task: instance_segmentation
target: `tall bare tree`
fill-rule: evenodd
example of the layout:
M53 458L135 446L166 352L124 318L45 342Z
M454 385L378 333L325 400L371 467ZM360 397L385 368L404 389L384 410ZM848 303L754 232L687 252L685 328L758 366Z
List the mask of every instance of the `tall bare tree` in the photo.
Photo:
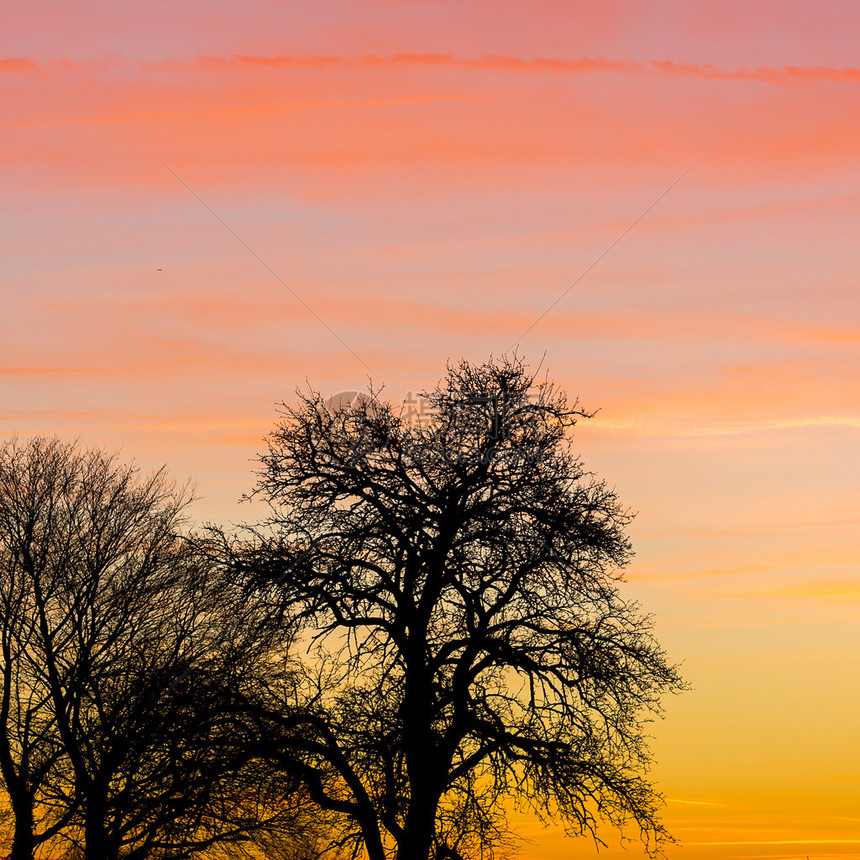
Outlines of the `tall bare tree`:
M446 380L428 395L429 421L417 424L373 395L332 411L318 394L303 394L269 438L256 492L271 504L271 517L250 536L232 565L269 611L273 624L303 633L311 655L294 664L282 691L254 710L268 739L265 757L302 781L312 799L340 822L335 846L366 852L370 860L485 857L504 851L508 830L503 811L506 799L566 825L570 833L595 836L598 821L637 825L647 850L655 853L668 836L658 818L660 798L647 778L649 757L644 726L660 710L660 696L683 685L652 635L650 619L621 595L621 572L632 552L624 531L630 518L608 486L588 474L571 449L569 430L585 413L547 382L538 382L518 358L449 367Z

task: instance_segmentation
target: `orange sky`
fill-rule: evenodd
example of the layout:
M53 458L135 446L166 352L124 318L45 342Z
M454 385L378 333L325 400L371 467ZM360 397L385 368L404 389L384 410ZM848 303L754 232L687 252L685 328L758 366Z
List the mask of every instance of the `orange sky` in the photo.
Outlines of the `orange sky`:
M274 406L307 380L324 393L363 388L370 372L395 401L437 381L448 358L484 359L516 344L597 415L578 435L582 456L637 513L629 591L657 616L658 633L695 689L667 703L667 719L654 727L655 777L669 800L664 818L683 846L669 849L670 858L860 858L860 536L860 366L860 60L856 48L860 8L833 0L692 0L581 2L570 0L315 0L128 4L7 0L0 60L3 310L0 320L0 418L3 435L58 431L197 479L199 519L240 520L250 515L235 500L252 485L251 462L275 416ZM589 842L568 842L526 820L526 860L595 857ZM641 856L607 832L608 858Z

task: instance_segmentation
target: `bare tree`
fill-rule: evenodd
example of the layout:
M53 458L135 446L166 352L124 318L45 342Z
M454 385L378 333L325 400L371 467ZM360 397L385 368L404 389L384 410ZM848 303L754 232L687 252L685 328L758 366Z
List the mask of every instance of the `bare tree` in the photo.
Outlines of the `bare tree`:
M271 839L296 831L296 801L291 783L248 759L248 727L229 703L263 642L248 617L237 614L238 604L184 534L184 512L190 497L160 470L148 476L112 456L53 439L37 438L21 444L16 439L0 447L0 679L0 768L14 815L13 860L31 860L38 845L51 840L61 841L87 860L135 860L146 857L182 858L207 849L246 845L256 837Z
M367 853L369 860L486 857L505 852L509 832L502 808L506 799L566 825L571 835L595 834L598 821L637 825L647 851L655 854L668 836L658 818L660 797L646 778L649 762L644 723L660 711L660 695L682 688L681 680L652 636L650 619L620 594L621 573L632 552L624 532L630 517L609 488L586 472L570 446L569 430L585 413L547 382L537 382L519 358L449 367L446 381L426 396L433 411L426 426L418 426L373 395L331 412L318 394L303 394L269 438L256 492L270 502L272 513L233 559L233 568L268 609L272 624L303 633L310 655L293 663L281 689L251 708L269 739L262 755L303 782L311 798L339 822L332 846Z
M47 784L67 767L50 693L43 681L44 660L36 595L49 600L60 586L49 569L47 557L53 549L64 554L63 540L53 527L67 516L55 506L56 497L72 480L64 463L63 447L56 441L38 440L22 448L15 440L0 447L0 609L0 671L2 678L0 697L0 768L14 818L11 860L30 860L38 846L56 836L68 823L77 806L74 802L64 809L46 808L43 803ZM61 636L56 644L62 648L67 637Z

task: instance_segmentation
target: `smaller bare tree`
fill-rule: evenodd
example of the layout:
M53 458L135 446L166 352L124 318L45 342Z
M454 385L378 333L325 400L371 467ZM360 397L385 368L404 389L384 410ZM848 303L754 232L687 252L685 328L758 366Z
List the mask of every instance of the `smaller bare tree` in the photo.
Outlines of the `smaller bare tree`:
M261 647L254 624L185 534L184 513L191 497L161 470L147 476L113 456L54 439L36 438L22 444L15 439L0 448L0 599L4 612L0 635L0 768L14 815L13 860L32 860L36 847L50 840L63 841L86 860L137 860L162 857L177 860L202 851L295 833L299 805L292 784L280 774L266 773L248 757L249 726L230 704Z

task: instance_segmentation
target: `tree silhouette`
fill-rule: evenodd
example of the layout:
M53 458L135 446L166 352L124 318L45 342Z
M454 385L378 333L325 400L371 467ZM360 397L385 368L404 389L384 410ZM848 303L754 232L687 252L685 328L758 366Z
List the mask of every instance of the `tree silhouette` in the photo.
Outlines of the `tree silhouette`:
M651 633L651 620L619 593L620 572L632 553L624 530L630 518L608 486L589 475L571 449L569 430L585 413L547 382L538 382L518 358L450 366L444 383L426 395L432 413L419 425L372 394L331 410L319 394L302 394L268 439L256 492L271 504L271 515L231 562L286 637L303 636L310 653L306 659L294 658L268 696L248 703L267 742L260 754L303 782L309 795L339 823L332 844L377 859L417 860L492 856L506 846L505 798L565 825L571 835L593 835L601 818L619 826L632 821L652 854L668 837L657 816L660 797L646 778L649 758L643 724L658 711L660 696L683 685Z
M213 846L243 845L259 835L273 841L297 828L293 785L248 760L248 727L225 706L263 642L252 624L237 611L237 603L184 534L183 513L190 497L160 470L148 476L102 452L53 439L35 438L24 444L14 440L0 447L0 640L0 766L14 818L11 860L31 860L37 847L51 839L87 860L108 860L168 857L177 860Z

